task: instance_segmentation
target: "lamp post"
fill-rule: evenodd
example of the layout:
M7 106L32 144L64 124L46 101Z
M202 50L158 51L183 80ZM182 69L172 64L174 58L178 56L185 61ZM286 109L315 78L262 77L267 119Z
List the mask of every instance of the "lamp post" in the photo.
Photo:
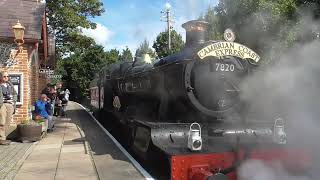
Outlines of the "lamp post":
M25 27L20 24L19 19L17 23L17 24L13 26L12 27L14 34L15 40L14 38L15 43L19 46L18 47L20 53L23 49L23 46L22 46L24 43L24 35Z

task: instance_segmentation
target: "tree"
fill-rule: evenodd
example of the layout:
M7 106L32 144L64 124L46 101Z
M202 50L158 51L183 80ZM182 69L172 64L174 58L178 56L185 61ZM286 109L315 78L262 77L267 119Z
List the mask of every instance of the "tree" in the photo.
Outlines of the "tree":
M135 56L136 57L142 57L143 54L148 54L151 56L149 57L155 58L156 56L153 50L150 48L149 43L146 39L139 45L139 46L136 51Z
M81 28L90 28L94 29L97 25L92 20L94 17L99 16L104 12L103 5L101 0L47 0L47 14L49 27L49 31L55 35L56 41L57 66L56 71L63 75L63 80L66 85L79 92L82 97L88 94L88 89L89 83L94 77L95 73L99 71L102 66L115 62L119 59L119 51L115 49L105 52L101 46L98 46L92 38L87 37L81 33Z
M312 14L314 19L319 19L320 17L320 1L318 0L296 0L296 2L299 7L308 8L310 11L311 9L311 14Z
M205 15L200 17L200 18L198 19L203 20L209 23L208 27L208 31L206 37L206 39L213 40L223 39L223 35L220 31L219 26L220 28L219 19L215 12L213 7L209 7L206 12Z
M55 35L57 48L56 48L58 55L62 56L66 52L74 50L78 46L80 46L80 49L88 47L88 43L94 41L80 34L80 28L95 28L97 25L90 20L96 16L100 16L104 11L102 2L99 0L46 0L48 18L49 30ZM81 43L82 41L86 41L86 43Z
M104 52L103 47L98 45L93 45L81 53L77 52L66 58L61 60L57 64L58 68L57 69L58 72L63 75L63 80L71 88L79 90L82 96L86 96L88 93L88 88L90 83L94 78L96 73L105 65L109 63L108 54Z
M96 44L95 43L94 39L91 38L83 35L77 32L72 32L67 36L65 37L65 41L63 46L58 46L57 49L59 54L60 52L60 55L67 53L67 54L73 52L83 52L91 46ZM58 58L60 58L59 56Z
M73 71L72 75L71 75L74 81L76 82L80 89L82 95L87 95L87 91L90 83L94 78L97 71L98 72L101 67L105 64L106 60L106 56L103 50L103 47L96 45L97 46L90 47L85 53L81 54L80 58L76 61L75 62Z
M293 44L297 39L297 27L298 17L296 0L239 0L235 1L231 0L219 0L218 5L213 10L209 9L206 14L205 17L216 30L209 28L209 34L222 34L226 28L232 28L236 35L236 41L245 44L256 51L266 59L274 59L277 57L271 57L270 54L277 54Z
M118 61L120 58L120 52L116 49L111 49L110 51L106 52L106 57L108 61L108 64L114 63Z
M154 48L159 58L161 58L175 53L180 51L184 46L184 43L182 39L182 36L179 34L174 30L172 30L171 33L171 50L169 50L168 45L168 31L162 32L158 35L152 47Z
M129 48L127 46L126 49L123 49L122 53L119 59L122 61L132 61L133 59L132 53L131 52Z

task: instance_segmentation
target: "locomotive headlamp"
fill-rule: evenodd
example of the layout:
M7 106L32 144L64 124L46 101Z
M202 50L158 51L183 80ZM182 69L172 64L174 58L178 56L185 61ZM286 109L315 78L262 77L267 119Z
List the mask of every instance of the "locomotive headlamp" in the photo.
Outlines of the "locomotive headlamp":
M229 28L225 30L224 33L224 39L229 42L231 42L235 41L236 35L235 37L235 33L232 31L233 30Z
M202 145L201 130L201 126L197 123L192 123L190 126L189 130L188 141L188 148L193 151L198 151L202 149Z
M285 134L284 124L285 124L283 119L279 118L275 120L274 126L274 130L273 134L274 132L273 138L274 142L278 144L286 144L287 140L286 133Z

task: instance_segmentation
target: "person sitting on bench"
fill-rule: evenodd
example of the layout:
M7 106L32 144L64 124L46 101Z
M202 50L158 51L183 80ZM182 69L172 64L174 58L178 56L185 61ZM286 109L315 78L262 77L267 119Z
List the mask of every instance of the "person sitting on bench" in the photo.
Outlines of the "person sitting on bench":
M55 122L52 116L49 115L51 110L51 105L48 99L46 94L41 94L40 99L36 101L35 106L35 113L37 116L41 116L43 118L48 120L48 131L53 131L54 126Z

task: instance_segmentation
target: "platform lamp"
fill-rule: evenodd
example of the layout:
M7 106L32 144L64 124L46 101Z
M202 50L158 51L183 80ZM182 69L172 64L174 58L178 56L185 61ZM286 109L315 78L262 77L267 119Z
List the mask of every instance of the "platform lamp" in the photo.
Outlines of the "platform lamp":
M24 35L25 27L20 24L19 19L18 22L13 26L12 27L14 34L15 38L14 40L17 45L18 45L18 52L22 52L23 48L24 40Z

